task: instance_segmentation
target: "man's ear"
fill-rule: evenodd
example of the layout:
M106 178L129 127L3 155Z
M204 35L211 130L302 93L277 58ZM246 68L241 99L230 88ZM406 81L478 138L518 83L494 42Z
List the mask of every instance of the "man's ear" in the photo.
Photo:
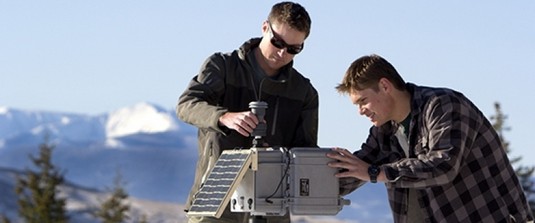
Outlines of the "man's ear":
M392 90L392 83L386 78L381 78L378 85L380 90L388 93Z
M267 33L269 28L269 24L267 20L263 22L262 25L262 33L265 34Z

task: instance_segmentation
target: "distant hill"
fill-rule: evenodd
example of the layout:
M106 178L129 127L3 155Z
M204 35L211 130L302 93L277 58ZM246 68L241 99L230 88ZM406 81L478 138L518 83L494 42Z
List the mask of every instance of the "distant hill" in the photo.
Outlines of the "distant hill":
M67 197L67 209L70 222L83 223L94 223L98 222L90 215L100 206L98 205L110 195L109 193L83 187L71 183L67 183L60 187L60 192L59 197ZM161 202L157 202L135 198L131 198L126 201L131 205L130 220L139 220L144 214L150 222L175 223L184 221L185 217L184 213L182 212L183 206L175 203ZM0 191L2 196L0 204L0 213L5 213L12 222L21 222L17 213L17 198L14 192L16 181L16 176L23 172L5 168L0 168Z

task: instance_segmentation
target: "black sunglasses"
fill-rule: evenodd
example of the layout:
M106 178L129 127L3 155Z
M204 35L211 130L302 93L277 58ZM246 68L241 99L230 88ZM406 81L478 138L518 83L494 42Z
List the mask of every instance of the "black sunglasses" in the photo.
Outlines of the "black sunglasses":
M299 53L303 50L304 46L304 42L300 45L290 45L280 38L278 38L274 32L270 22L268 21L269 28L271 36L271 37L270 41L272 45L279 49L283 49L286 48L288 53L294 55Z

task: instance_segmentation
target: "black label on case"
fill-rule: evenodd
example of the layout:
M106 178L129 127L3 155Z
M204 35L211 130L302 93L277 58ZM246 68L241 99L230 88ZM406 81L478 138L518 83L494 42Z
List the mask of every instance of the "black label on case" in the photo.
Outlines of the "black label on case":
M305 178L301 178L303 179L300 179L300 196L309 196L310 190L309 179Z

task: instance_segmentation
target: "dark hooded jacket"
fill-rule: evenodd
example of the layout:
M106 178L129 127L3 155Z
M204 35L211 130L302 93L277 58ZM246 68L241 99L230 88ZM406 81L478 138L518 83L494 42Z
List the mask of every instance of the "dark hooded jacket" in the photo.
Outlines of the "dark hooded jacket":
M249 102L260 100L268 103L265 118L267 126L266 136L262 139L271 146L290 147L317 147L318 117L319 100L317 91L312 85L309 80L292 67L293 61L281 69L279 75L274 79L266 77L259 81L247 54L259 45L261 38L255 38L244 43L239 49L229 53L216 53L210 56L201 67L199 74L192 79L184 93L180 96L176 112L178 117L185 122L198 127L198 141L199 157L197 162L195 180L186 205L188 210L196 194L223 150L229 149L250 148L252 144L252 137L245 137L234 130L218 125L218 118L227 112L240 112L249 110Z

